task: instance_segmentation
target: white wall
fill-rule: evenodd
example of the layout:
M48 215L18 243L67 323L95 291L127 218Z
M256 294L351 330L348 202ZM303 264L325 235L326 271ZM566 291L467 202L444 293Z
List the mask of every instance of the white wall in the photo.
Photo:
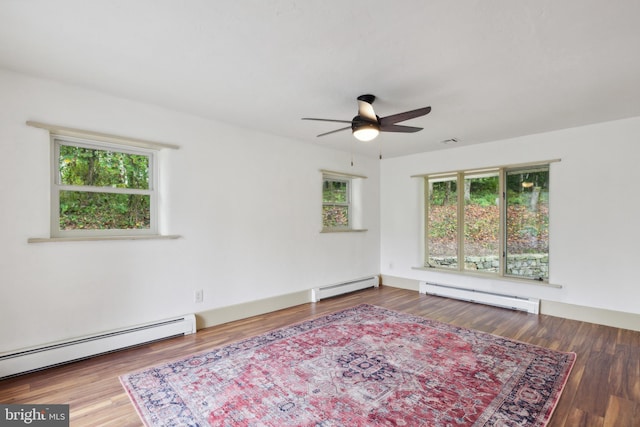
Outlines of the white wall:
M583 306L640 314L640 293L638 264L640 260L640 207L638 185L640 158L640 117L477 145L383 160L381 166L381 274L405 279L427 280L479 289L502 292ZM422 265L423 242L421 232L420 180L411 175L514 164L560 158L561 162L552 164L550 180L550 282L561 285L562 289L413 269Z
M0 71L0 249L0 353L26 347L166 318L290 293L379 273L379 159L356 158L352 169L349 154L238 128L208 120L65 85ZM162 232L184 236L178 240L73 242L28 244L28 237L49 237L49 180L50 160L48 132L24 125L29 120L180 145L181 149L162 152ZM320 234L321 224L321 168L367 175L363 183L364 225L369 232ZM193 294L196 289L204 289L204 304L195 304Z

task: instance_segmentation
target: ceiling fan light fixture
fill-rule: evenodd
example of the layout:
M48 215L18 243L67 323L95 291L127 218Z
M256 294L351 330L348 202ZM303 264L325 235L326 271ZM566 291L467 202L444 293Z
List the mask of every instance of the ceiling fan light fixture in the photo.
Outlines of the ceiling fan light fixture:
M359 126L353 128L353 136L357 139L364 142L370 141L376 138L380 132L379 125L372 123L361 123L357 125Z

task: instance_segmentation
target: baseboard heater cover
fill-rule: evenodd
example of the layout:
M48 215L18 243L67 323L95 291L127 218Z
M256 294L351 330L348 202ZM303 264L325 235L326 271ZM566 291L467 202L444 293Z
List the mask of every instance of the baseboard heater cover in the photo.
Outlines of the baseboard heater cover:
M312 302L317 302L323 299L367 288L379 286L379 276L371 276L363 278L322 287L312 289L312 297L311 295Z
M425 282L419 282L419 293L447 297L472 302L481 303L511 309L525 311L534 314L538 314L540 302L539 299L514 296L471 289L463 288L447 285Z
M56 343L8 353L0 354L0 379L46 368L142 344L172 337L191 334L196 332L196 321L194 313L184 316L109 332Z

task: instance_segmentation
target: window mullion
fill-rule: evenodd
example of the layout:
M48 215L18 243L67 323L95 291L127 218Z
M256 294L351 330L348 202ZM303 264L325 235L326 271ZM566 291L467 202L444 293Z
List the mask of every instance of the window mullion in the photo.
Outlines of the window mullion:
M51 135L50 139L51 143L51 161L52 165L51 169L50 192L51 196L50 199L51 204L50 207L50 233L52 236L56 234L55 230L59 229L60 215L59 198L60 192L58 188L61 180L59 167L60 149L60 145Z
M464 271L465 263L465 251L464 247L465 233L465 224L464 220L465 214L464 173L459 171L456 178L458 212L457 217L458 237L458 251L457 255L458 259L458 271Z
M430 202L430 187L429 176L425 176L423 179L423 190L424 204L423 208L424 228L422 235L424 242L425 250L423 264L428 267L432 266L429 259L431 251L429 243L429 231L431 226L430 224L429 215L431 207Z
M506 240L507 226L506 222L507 218L506 213L507 206L506 201L506 193L507 189L506 184L506 169L501 167L499 174L499 246L500 250L499 259L499 275L504 277L506 269Z
M90 186L68 185L58 185L57 187L59 191L72 191L85 192L104 193L127 194L131 194L148 195L152 194L153 190L141 189L124 188L112 187Z

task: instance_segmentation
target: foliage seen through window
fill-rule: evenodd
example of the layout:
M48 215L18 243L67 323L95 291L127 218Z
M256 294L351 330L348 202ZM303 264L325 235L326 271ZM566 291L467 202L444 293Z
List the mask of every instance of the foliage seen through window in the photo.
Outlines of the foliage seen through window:
M543 280L547 280L549 272L549 165L478 172L462 172L445 176L425 177L427 206L426 217L426 230L427 266L462 271L474 271ZM500 188L503 179L505 195L501 198ZM505 220L501 223L501 209ZM463 224L463 229L459 230L459 224ZM500 200L504 200L504 207Z
M61 231L76 230L116 230L149 229L151 225L150 162L150 154L138 154L59 143L58 148L59 186L59 225Z
M323 209L322 213L323 219L323 229L347 228L350 226L349 218L350 200L350 180L346 179L335 179L325 178L323 181Z

